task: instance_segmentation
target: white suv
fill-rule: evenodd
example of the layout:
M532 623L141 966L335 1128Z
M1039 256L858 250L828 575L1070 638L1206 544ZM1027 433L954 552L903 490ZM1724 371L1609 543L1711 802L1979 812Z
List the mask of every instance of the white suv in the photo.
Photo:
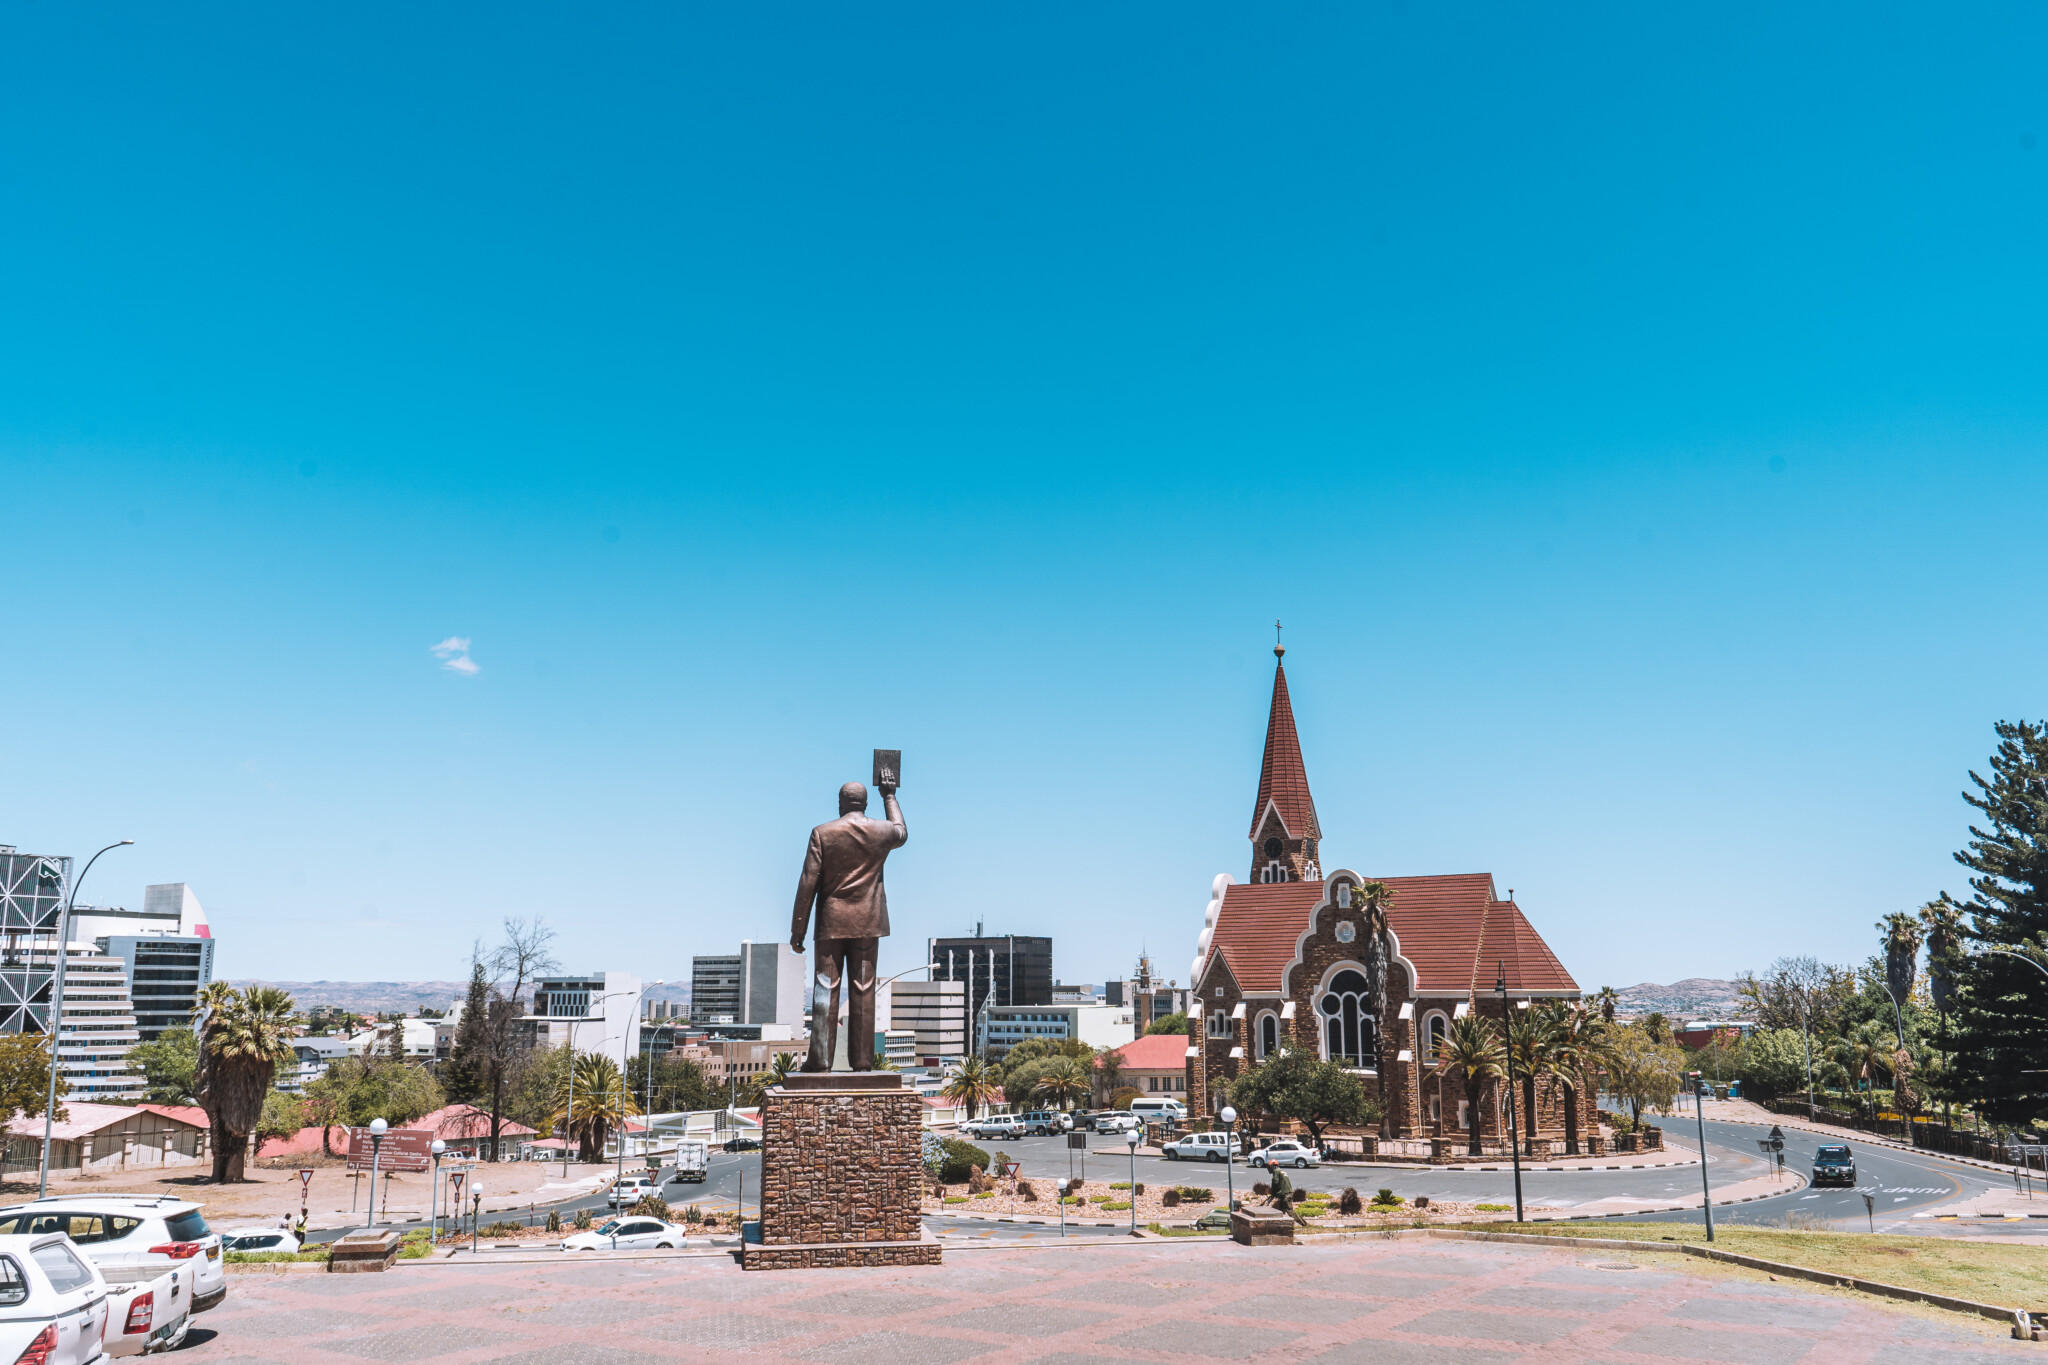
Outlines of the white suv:
M1222 1163L1229 1159L1231 1149L1229 1132L1201 1132L1186 1135L1164 1146L1163 1153L1169 1160L1197 1160Z
M0 1208L0 1235L67 1233L79 1252L95 1263L109 1280L152 1279L181 1262L194 1267L192 1313L203 1312L219 1305L228 1294L220 1236L208 1227L197 1204L175 1196L96 1194L86 1196L45 1198Z
M607 1195L607 1203L610 1207L622 1209L629 1208L645 1196L659 1193L652 1180L642 1176L628 1176L613 1185Z
M1256 1151L1248 1158L1248 1165L1273 1169L1285 1166L1304 1168L1320 1165L1322 1157L1320 1150L1292 1140L1282 1139Z

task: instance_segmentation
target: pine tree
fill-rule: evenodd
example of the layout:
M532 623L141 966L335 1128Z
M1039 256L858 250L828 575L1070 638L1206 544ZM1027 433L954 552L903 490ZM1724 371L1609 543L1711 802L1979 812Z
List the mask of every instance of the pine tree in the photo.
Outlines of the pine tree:
M1955 859L1974 873L1968 923L1962 934L1974 951L1953 959L1955 1002L1952 1067L1957 1088L1980 1098L1985 1116L1999 1123L2023 1122L2048 1113L2048 1093L2040 1077L2023 1074L2041 1067L2048 1056L2048 977L2041 968L2005 954L2018 954L2039 963L2048 958L2048 801L2048 724L1999 722L1989 781L1971 772L1978 793L1965 792L1963 798L1983 814L1985 827L1970 826L1971 840Z
M462 1013L452 1044L450 1058L442 1069L441 1082L450 1102L475 1102L487 1094L489 986L481 956L475 959Z

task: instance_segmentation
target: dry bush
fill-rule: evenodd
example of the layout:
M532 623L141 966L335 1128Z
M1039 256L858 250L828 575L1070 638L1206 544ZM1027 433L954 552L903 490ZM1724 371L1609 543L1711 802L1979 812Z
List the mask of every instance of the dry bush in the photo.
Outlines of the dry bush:
M1345 1187L1339 1197L1338 1210L1341 1215L1356 1215L1362 1213L1362 1201L1356 1189L1352 1187Z
M1162 1203L1166 1208L1178 1207L1181 1202L1180 1191L1176 1188L1169 1187L1162 1196Z
M1017 1182L1016 1189L1017 1196L1025 1202L1036 1202L1038 1197L1034 1186L1029 1180L1020 1178Z

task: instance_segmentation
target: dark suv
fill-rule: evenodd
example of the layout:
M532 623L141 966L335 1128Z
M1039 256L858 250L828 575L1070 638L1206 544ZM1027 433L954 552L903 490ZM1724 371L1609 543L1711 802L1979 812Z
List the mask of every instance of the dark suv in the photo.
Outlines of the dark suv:
M1816 1187L1828 1184L1839 1184L1852 1187L1857 1183L1856 1167L1848 1144L1828 1144L1817 1147L1812 1168L1812 1184Z

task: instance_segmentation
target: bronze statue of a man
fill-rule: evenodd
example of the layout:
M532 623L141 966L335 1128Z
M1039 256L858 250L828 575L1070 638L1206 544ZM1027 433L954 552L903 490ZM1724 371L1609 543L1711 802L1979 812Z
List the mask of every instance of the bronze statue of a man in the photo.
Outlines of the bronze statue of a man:
M907 829L897 801L895 774L884 768L877 776L887 819L878 822L865 816L869 796L864 785L850 781L839 790L840 818L812 829L794 908L790 945L801 954L814 903L817 916L817 945L809 1051L802 1072L831 1071L843 983L847 1001L849 1067L858 1073L874 1070L876 967L879 938L890 933L883 873L887 854L907 841Z

